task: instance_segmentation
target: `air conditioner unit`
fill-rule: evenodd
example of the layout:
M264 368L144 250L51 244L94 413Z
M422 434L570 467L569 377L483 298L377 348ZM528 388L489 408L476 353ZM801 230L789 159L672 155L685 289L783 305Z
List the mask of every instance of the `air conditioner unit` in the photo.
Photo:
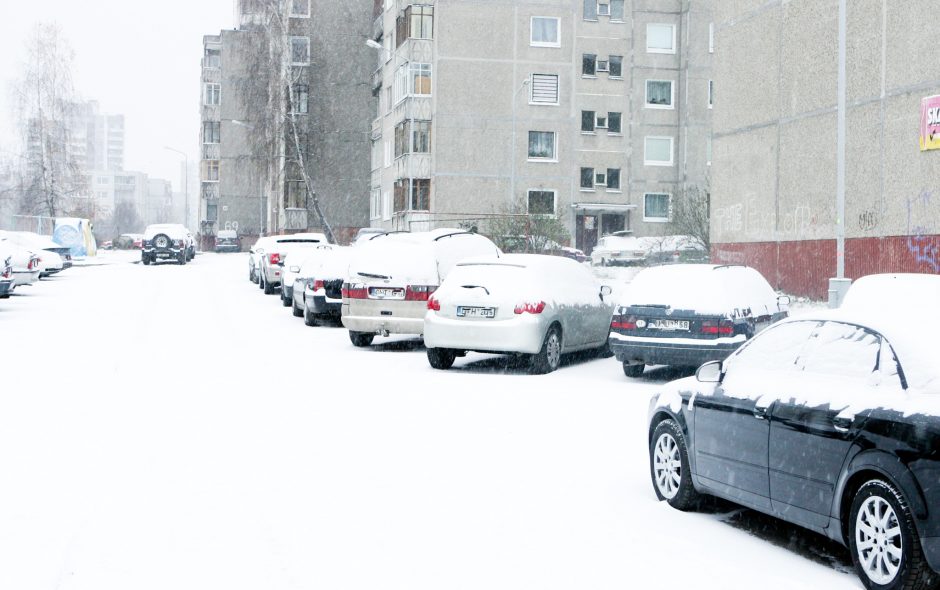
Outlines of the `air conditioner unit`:
M596 63L596 71L601 72L609 72L609 62L606 60L598 60Z
M610 16L610 5L607 3L599 3L597 7L597 11L598 15L605 16Z

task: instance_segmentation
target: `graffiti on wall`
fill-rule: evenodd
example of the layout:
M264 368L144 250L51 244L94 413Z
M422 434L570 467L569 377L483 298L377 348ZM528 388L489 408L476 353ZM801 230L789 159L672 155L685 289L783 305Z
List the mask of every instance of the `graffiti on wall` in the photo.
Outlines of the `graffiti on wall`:
M932 200L932 192L924 190L917 197L909 198L906 204L907 208L907 227L908 231L907 246L916 264L924 264L935 272L940 273L940 238L930 236L930 228L915 222L919 219L926 219Z
M742 234L748 237L766 239L774 235L775 213L773 207L766 207L753 197L744 201L714 209L713 217L719 232ZM820 224L820 213L810 205L803 203L782 211L776 224L776 236L788 238L802 238L814 235Z

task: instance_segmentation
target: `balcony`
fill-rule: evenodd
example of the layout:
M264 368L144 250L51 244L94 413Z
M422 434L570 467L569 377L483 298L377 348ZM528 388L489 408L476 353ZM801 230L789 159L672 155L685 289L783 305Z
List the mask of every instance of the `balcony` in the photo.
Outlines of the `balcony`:
M289 231L308 230L308 210L304 208L284 208L284 224L283 229Z
M372 93L374 97L378 96L380 92L383 85L383 69L381 65L372 73Z
M372 121L371 128L370 140L375 141L382 137L382 131L383 117L378 117Z

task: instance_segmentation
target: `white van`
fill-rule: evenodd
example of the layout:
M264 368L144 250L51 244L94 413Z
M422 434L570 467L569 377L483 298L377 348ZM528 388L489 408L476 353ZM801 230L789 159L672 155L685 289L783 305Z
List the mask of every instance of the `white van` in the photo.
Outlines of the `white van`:
M423 335L427 301L453 267L462 260L470 257L499 256L501 252L494 243L484 236L458 229L444 228L426 232L396 232L377 235L357 246L350 263L348 277L343 286L342 324L348 329L352 343L359 347L370 346L375 335L406 334Z

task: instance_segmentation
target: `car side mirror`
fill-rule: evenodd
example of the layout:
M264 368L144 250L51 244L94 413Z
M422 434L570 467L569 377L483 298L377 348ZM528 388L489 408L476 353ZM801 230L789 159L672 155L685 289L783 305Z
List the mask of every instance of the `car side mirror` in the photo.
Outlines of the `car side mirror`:
M698 381L704 383L719 383L722 375L722 361L711 361L700 366L696 372L695 376Z
M612 294L612 290L610 286L604 285L600 287L600 293L602 297L611 295Z
M777 297L778 305L779 306L789 306L791 302L791 300L789 296L785 295L781 295Z

